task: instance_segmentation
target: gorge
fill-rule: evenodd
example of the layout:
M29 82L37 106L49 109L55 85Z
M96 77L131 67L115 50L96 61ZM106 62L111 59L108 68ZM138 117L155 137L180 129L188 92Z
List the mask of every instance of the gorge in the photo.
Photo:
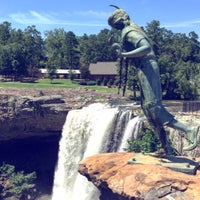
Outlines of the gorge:
M53 185L54 170L55 170L58 157L59 145L62 129L64 130L63 126L66 122L66 118L71 110L79 110L89 104L106 102L111 105L124 103L123 99L113 98L109 95L101 99L102 98L95 99L96 93L95 93L87 98L84 96L86 92L85 89L78 94L84 94L76 99L70 99L71 101L62 95L61 96L53 95L38 96L34 97L6 95L1 95L1 104L0 109L2 116L0 124L2 126L0 139L1 147L1 161L9 162L16 165L19 170L23 169L28 172L36 171L38 175L38 179L37 179L41 194L46 194L47 199L50 197ZM182 112L178 113L182 108L182 104L177 104L175 105L170 105L171 109L175 115L183 120L187 123L200 124L199 114L192 110L192 113ZM173 143L175 144L177 149L181 150L181 146L185 142L182 136L175 131L171 134ZM139 107L136 103L134 112L131 108L132 115L129 111L128 118L135 119L141 112ZM112 152L116 151L118 144L113 143L114 147L109 145L108 152ZM192 156L199 157L199 147L195 151L191 152ZM118 113L117 109L113 107L111 112ZM83 155L77 159L81 160L83 159ZM126 105L130 106L130 102L126 102ZM86 153L86 157L92 155ZM112 140L120 141L118 138ZM105 115L111 117L110 120L113 118L109 115ZM105 148L102 152L106 152Z

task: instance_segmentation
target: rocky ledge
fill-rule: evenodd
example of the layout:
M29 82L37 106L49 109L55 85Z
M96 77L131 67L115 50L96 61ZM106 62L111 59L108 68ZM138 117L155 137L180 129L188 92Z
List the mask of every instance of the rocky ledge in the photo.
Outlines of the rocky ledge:
M0 142L5 140L25 138L35 136L45 136L60 135L68 112L73 109L78 109L90 103L97 102L107 102L121 99L115 94L110 94L100 93L94 90L90 90L85 88L73 89L55 89L57 90L50 89L48 90L30 89L2 88L1 87L0 94Z
M198 200L200 196L200 192L199 188L200 182L200 174L198 169L196 175L190 175L179 172L174 171L165 167L152 164L127 164L127 161L131 159L137 155L134 153L106 153L92 156L85 159L80 163L79 168L79 172L95 185L99 189L101 193L100 200L166 200L171 199L194 200Z
M40 135L41 136L57 134L59 133L63 124L65 120L68 109L62 97L57 95L57 96L28 97L22 96L23 97L5 96L1 96L0 111L1 116L0 125L1 128L0 141L4 140L24 138L27 137L36 136Z

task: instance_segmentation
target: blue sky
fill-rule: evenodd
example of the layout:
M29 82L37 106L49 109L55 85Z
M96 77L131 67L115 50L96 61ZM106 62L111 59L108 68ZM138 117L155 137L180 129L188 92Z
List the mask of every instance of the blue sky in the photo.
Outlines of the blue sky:
M145 26L153 20L159 20L162 28L164 27L174 32L187 33L194 31L200 36L200 0L70 0L35 0L31 1L27 0L7 0L5 1L1 1L0 6L0 23L7 21L11 23L12 27L17 29L19 28L23 30L30 25L34 25L43 35L45 31L52 30L56 28L63 28L67 31L73 31L75 34L80 36L84 34L98 34L100 30L106 28L111 29L107 24L107 19L109 15L115 9L109 6L110 4L114 4L127 11L133 20L140 26Z

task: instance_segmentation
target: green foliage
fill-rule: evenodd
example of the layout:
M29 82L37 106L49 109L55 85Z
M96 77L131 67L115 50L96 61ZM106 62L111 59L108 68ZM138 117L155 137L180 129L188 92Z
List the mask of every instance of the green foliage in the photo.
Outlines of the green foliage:
M47 62L49 66L54 66L58 69L77 69L79 64L79 53L80 55L78 48L78 41L74 33L70 31L65 33L64 29L54 29L54 30L46 32L45 46L46 50L48 53L48 58Z
M110 31L107 29L102 29L99 34L95 35L94 34L90 35L89 36L85 34L82 36L78 38L79 43L80 59L80 64L84 66L85 65L89 66L90 63L93 63L105 61L116 61L117 57L116 54L111 46L112 45L109 45L107 41L109 40L110 35Z
M112 86L114 84L114 80L113 79L109 79L108 84L108 85Z
M197 88L198 81L195 74L200 74L200 71L198 67L200 59L200 49L199 47L200 43L198 39L198 35L191 31L187 37L186 34L176 33L160 27L160 23L154 19L151 23L147 24L145 31L151 40L156 56L158 59L158 64L160 68L162 88L164 93L164 99L187 99L191 100L196 99L198 95L196 90Z
M51 81L51 84L56 75L56 69L57 71L56 66L48 66L47 69L48 73L48 77Z
M97 81L96 82L99 87L101 84L101 79L97 79Z
M106 86L107 86L107 85L109 81L110 80L106 77L104 77L103 81L103 85Z
M15 167L11 165L3 163L3 164L0 168L0 173L3 174L4 174L10 177L11 175L12 177L12 175L15 171Z
M111 44L115 42L120 42L120 31L104 29L97 34L77 36L71 31L66 32L64 29L56 29L46 32L45 39L41 38L41 33L37 30L35 26L28 26L25 30L15 29L11 28L11 23L4 22L0 24L0 73L5 79L19 80L25 77L38 78L40 74L38 69L54 65L56 69L80 69L82 79L88 80L90 77L89 67L90 63L112 61L117 61L117 56ZM161 81L164 99L187 99L192 100L198 98L200 69L199 65L200 61L200 44L198 35L193 31L188 34L175 33L160 26L160 21L153 20L143 28L151 42L159 65L161 76ZM116 84L120 82L124 93L127 85L129 89L133 91L133 98L137 100L138 81L137 72L134 66L130 66L128 70L125 65L120 75L116 80ZM101 84L106 86L109 80L101 80ZM51 81L55 78L52 72L49 77ZM125 76L128 72L128 77Z
M160 145L160 143L157 135L149 128L144 127L141 133L140 134L138 139L134 139L133 141L128 141L129 147L126 149L125 150L129 152L153 152L159 149Z
M17 172L15 172L15 167L11 165L3 163L3 164L0 168L0 177L5 177L1 180L4 181L9 182L9 186L7 185L8 188L3 187L1 192L1 196L0 197L4 197L5 198L14 196L18 198L22 199L28 194L32 194L35 186L34 183L34 182L36 179L36 173L34 172L27 174L26 175L23 171Z
M41 89L39 92L39 96L44 96L44 93Z
M75 77L75 76L74 72L70 70L70 72L69 77L71 81L73 81Z
M45 54L43 46L43 41L40 33L36 30L35 26L28 26L24 32L21 30L16 30L11 28L11 24L7 22L3 22L5 23L0 24L0 45L1 43L0 50L0 73L5 76L13 79L14 80L18 80L22 77L26 76L27 77L35 77L36 73L38 76L38 69L39 63L43 61L45 57Z
M87 85L89 86L93 86L96 85L96 81L87 81Z

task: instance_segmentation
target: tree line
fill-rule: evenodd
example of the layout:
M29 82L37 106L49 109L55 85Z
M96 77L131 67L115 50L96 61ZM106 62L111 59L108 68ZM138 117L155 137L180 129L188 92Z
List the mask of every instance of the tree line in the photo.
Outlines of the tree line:
M50 71L57 69L80 69L82 78L88 78L89 74L89 63L117 61L117 56L108 41L113 30L103 29L97 34L77 36L71 31L65 31L63 28L46 31L43 38L40 32L33 26L29 26L24 30L12 28L11 23L6 21L0 24L0 74L5 77L12 77L14 81L24 77L39 77L39 68L46 68ZM191 31L188 35L180 33L175 33L160 26L160 21L153 20L144 27L142 27L151 40L160 68L162 87L165 99L193 99L197 98L200 81L200 44L198 36L195 32ZM129 68L125 67L123 73L120 75L127 74L127 79L121 77L122 82L124 81L129 88L133 90L135 95L138 87L137 78L134 66L130 66ZM118 32L115 32L115 39L118 43ZM120 77L115 81L119 83Z

